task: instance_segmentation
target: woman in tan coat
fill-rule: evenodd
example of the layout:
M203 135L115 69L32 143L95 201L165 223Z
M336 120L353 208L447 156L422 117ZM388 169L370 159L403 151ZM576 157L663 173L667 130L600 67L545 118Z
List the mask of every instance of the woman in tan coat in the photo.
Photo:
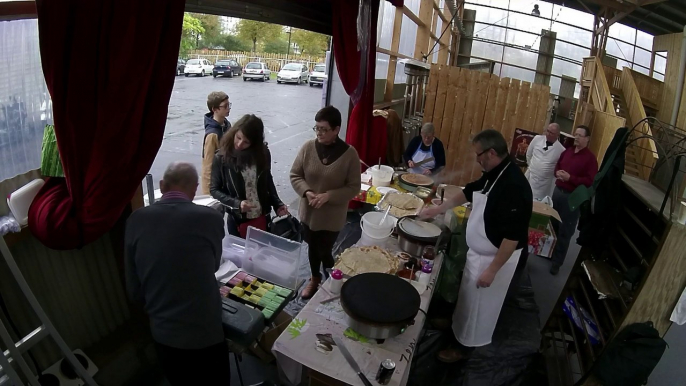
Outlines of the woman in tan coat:
M300 150L291 168L290 177L293 188L301 198L299 217L303 225L304 239L309 245L309 259L312 275L311 280L302 293L302 299L309 299L315 294L322 280L321 265L326 269L334 266L332 250L339 233L346 223L346 215L349 201L359 193L361 181L359 157L355 149L339 138L341 115L337 109L330 105L321 109L315 116L316 125L312 128L316 132L317 138L304 144Z

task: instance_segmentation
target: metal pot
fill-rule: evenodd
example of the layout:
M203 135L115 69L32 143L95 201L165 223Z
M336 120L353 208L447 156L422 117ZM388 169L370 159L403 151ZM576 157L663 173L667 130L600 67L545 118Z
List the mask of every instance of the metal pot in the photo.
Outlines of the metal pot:
M407 216L400 219L396 227L400 249L414 256L421 256L424 246L429 245L435 245L441 235L434 237L421 237L409 234L403 230L401 223L407 218L414 219L418 216ZM433 220L421 220L423 221L433 223Z
M359 321L349 315L349 327L356 332L370 339L386 339L394 337L401 334L406 328L414 323L414 319L404 323L398 323L386 325L375 324Z

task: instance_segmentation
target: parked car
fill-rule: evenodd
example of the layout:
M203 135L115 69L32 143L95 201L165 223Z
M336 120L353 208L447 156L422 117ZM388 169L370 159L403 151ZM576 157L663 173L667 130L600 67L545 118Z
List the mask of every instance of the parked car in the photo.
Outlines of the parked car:
M241 65L234 60L220 60L215 63L212 74L213 74L213 77L222 76L227 76L231 78L234 76L240 76L242 73L242 69Z
M177 59L177 66L176 75L179 76L183 74L184 74L185 64L186 62L182 59Z
M214 67L208 60L204 59L189 59L185 64L184 73L186 77L193 74L204 77L206 75L212 73Z
M308 80L309 71L305 65L298 63L289 63L282 68L277 75L277 83L292 83L301 84L303 81L307 82Z
M270 80L271 72L265 63L257 62L248 62L243 71L243 80L246 81L249 79L259 79L263 81Z
M325 64L317 64L309 75L308 80L310 87L317 85L323 86L324 82L326 82L328 77L325 73Z

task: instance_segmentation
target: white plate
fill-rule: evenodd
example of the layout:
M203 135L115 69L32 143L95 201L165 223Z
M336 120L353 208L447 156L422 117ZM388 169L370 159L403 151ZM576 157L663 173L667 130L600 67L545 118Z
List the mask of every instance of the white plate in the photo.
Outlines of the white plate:
M377 190L380 194L385 195L388 193L393 192L398 192L396 189L388 187L378 187Z

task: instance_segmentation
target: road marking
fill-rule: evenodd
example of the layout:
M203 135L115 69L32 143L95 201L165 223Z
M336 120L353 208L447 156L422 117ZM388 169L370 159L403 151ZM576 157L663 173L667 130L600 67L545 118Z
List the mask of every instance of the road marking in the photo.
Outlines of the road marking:
M310 132L307 130L301 132L290 136L274 142L269 143L270 146L272 146L291 139L304 134L308 134Z

